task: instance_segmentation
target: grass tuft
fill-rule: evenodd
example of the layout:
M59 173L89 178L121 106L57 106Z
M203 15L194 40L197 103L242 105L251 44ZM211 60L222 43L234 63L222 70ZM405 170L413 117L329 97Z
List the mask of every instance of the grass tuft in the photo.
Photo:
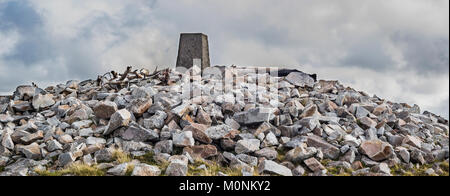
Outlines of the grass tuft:
M228 175L229 176L242 176L240 169L236 168L223 167L218 164L219 163L209 161L201 160L196 160L194 164L189 165L188 170L188 176L217 176L219 172L221 172ZM202 165L206 165L206 169L197 169L197 168Z
M96 166L91 166L84 164L80 164L76 163L78 164L72 164L65 168L65 169L53 171L45 170L46 171L38 170L35 171L38 175L43 176L104 176L106 171L98 169Z
M112 154L113 158L113 159L122 164L123 163L127 163L132 161L131 157L126 153L119 149L115 149L117 150L114 150Z

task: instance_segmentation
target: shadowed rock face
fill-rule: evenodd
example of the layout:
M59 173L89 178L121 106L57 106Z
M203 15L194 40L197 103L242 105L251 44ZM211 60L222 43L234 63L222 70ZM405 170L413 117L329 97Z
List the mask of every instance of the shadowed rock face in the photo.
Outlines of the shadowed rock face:
M170 69L153 72L129 68L122 74L114 72L100 76L97 80L73 81L43 89L32 86L19 86L13 96L0 98L0 167L4 168L0 175L36 175L34 168L50 168L58 170L68 167L72 164L81 163L103 170L108 175L126 175L129 166L135 165L132 175L139 176L167 175L178 176L193 175L197 172L219 167L249 175L335 175L343 171L347 175L403 175L389 170L397 167L410 168L418 164L424 167L432 163L448 162L449 152L449 128L447 120L427 112L421 113L420 107L391 102L342 85L337 81L316 81L310 75L295 71L283 72L287 76L274 75L266 71L271 68L255 68L221 67L200 77L201 69L193 65L186 73ZM444 175L445 167L435 166L426 169L428 175ZM207 175L225 175L216 171L206 171ZM348 173L352 169L356 171Z

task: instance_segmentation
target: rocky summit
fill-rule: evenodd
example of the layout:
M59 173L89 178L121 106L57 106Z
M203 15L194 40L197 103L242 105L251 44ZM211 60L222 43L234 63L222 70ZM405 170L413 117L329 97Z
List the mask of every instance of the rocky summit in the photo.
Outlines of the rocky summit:
M185 71L170 69L151 72L145 69L134 70L130 67L123 73L112 71L92 80L72 81L43 89L35 85L18 86L13 95L0 97L0 176L27 176L50 175L75 176L81 175L94 176L108 175L157 176L161 175L176 176L202 175L207 176L263 176L267 175L288 176L383 176L406 175L449 176L449 127L448 120L426 111L422 112L418 106L392 102L342 85L337 81L316 80L315 76L292 70L281 70L266 68L213 67L207 71L195 66Z

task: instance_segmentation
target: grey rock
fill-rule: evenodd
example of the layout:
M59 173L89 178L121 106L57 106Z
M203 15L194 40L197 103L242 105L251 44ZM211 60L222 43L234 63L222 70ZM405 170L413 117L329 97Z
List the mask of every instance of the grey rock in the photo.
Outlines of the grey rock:
M306 171L305 170L302 166L298 165L300 166L298 166L293 170L292 171L293 176L302 176L304 175Z
M76 160L72 153L70 152L66 152L68 153L63 153L58 156L58 161L60 166L65 166L72 163Z
M372 140L368 141L363 141L360 147L360 151L371 159L375 161L381 161L386 159L393 155L393 149L391 145L385 142L383 142L379 140Z
M40 146L36 143L32 143L32 144L25 146L16 146L18 151L22 152L28 159L32 159L36 160L41 158L41 153Z
M254 152L255 156L259 157L263 157L269 160L273 160L277 158L278 157L278 153L275 149L267 147L256 151Z
M113 102L109 101L106 101L102 102L98 102L93 109L95 116L101 119L109 119L118 109L117 104Z
M166 153L171 154L173 150L173 144L172 140L163 140L165 141L161 141L157 143L156 143L154 148L155 152L162 153Z
M161 170L156 166L154 166L146 164L140 163L142 164L136 164L134 167L133 171L131 175L134 176L158 176L161 174Z
M186 147L193 146L195 145L195 141L193 137L193 135L191 131L184 131L186 132L177 133L173 134L173 145L177 146L178 147Z
M236 113L233 117L233 119L241 125L250 125L257 124L265 122L268 122L275 117L273 114L273 109L269 108L254 108L244 112Z
M51 152L58 150L63 150L63 146L56 140L51 140L47 142L47 150Z
M51 94L41 95L43 94L38 94L33 97L32 104L35 109L39 111L40 110L51 106L55 104L55 101L53 99L53 95Z
M157 111L153 116L148 119L145 119L144 122L144 127L148 129L160 129L164 126L164 122L167 117L167 115L165 112L161 111Z
M332 159L334 160L338 158L340 154L340 149L328 143L322 139L316 136L308 136L307 139L307 145L311 147L320 148L323 153L327 158Z
M304 148L302 147L298 147L291 150L286 153L286 160L290 161L294 163L300 163L307 159L308 159L312 157L317 153L317 149L313 147Z
M236 143L235 150L236 153L239 154L251 153L256 151L259 150L260 144L260 140L256 139L243 139L245 140L240 140Z
M309 75L302 72L291 72L285 79L293 85L301 87L313 87L315 82L313 78Z
M265 173L274 174L282 176L292 176L292 171L288 168L273 161L269 160L264 160L263 163L262 161L258 167L259 174L260 173Z
M304 161L304 162L307 167L312 171L315 172L320 171L325 169L325 167L318 161L314 158L311 158Z
M226 125L217 125L219 126L214 126L209 128L205 130L206 135L210 138L214 140L218 140L223 138L227 136L233 129L230 126Z
M121 164L120 164L116 166L115 166L107 171L107 173L115 176L124 176L126 174L129 164L130 163L123 163Z
M2 135L1 144L4 147L10 150L14 150L14 142L13 142L9 133L5 131Z
M103 150L96 151L94 155L94 157L96 161L97 162L101 163L102 162L109 162L113 160L113 155L111 150L109 149L101 149Z
M130 141L144 142L145 141L156 141L159 139L159 135L157 131L150 129L146 129L136 124L133 124L127 128L124 132L120 134L120 137L125 140Z
M128 126L131 120L131 114L128 110L124 109L123 109L116 112L112 115L108 125L108 127L103 134L105 135L109 135L110 134L115 130L120 127L124 126Z

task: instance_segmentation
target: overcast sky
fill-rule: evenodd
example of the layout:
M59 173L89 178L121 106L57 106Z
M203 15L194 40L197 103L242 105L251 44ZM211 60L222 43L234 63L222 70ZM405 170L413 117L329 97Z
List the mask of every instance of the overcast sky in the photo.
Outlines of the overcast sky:
M128 65L151 68L175 66L179 32L203 32L209 35L211 60L213 65L245 65L284 66L319 74L320 79L340 80L343 84L396 102L417 103L422 109L431 111L449 118L449 0L365 0L213 0L132 0L0 0L0 93L10 93L19 85L34 82L43 87L73 79L89 79L111 70L122 71Z

